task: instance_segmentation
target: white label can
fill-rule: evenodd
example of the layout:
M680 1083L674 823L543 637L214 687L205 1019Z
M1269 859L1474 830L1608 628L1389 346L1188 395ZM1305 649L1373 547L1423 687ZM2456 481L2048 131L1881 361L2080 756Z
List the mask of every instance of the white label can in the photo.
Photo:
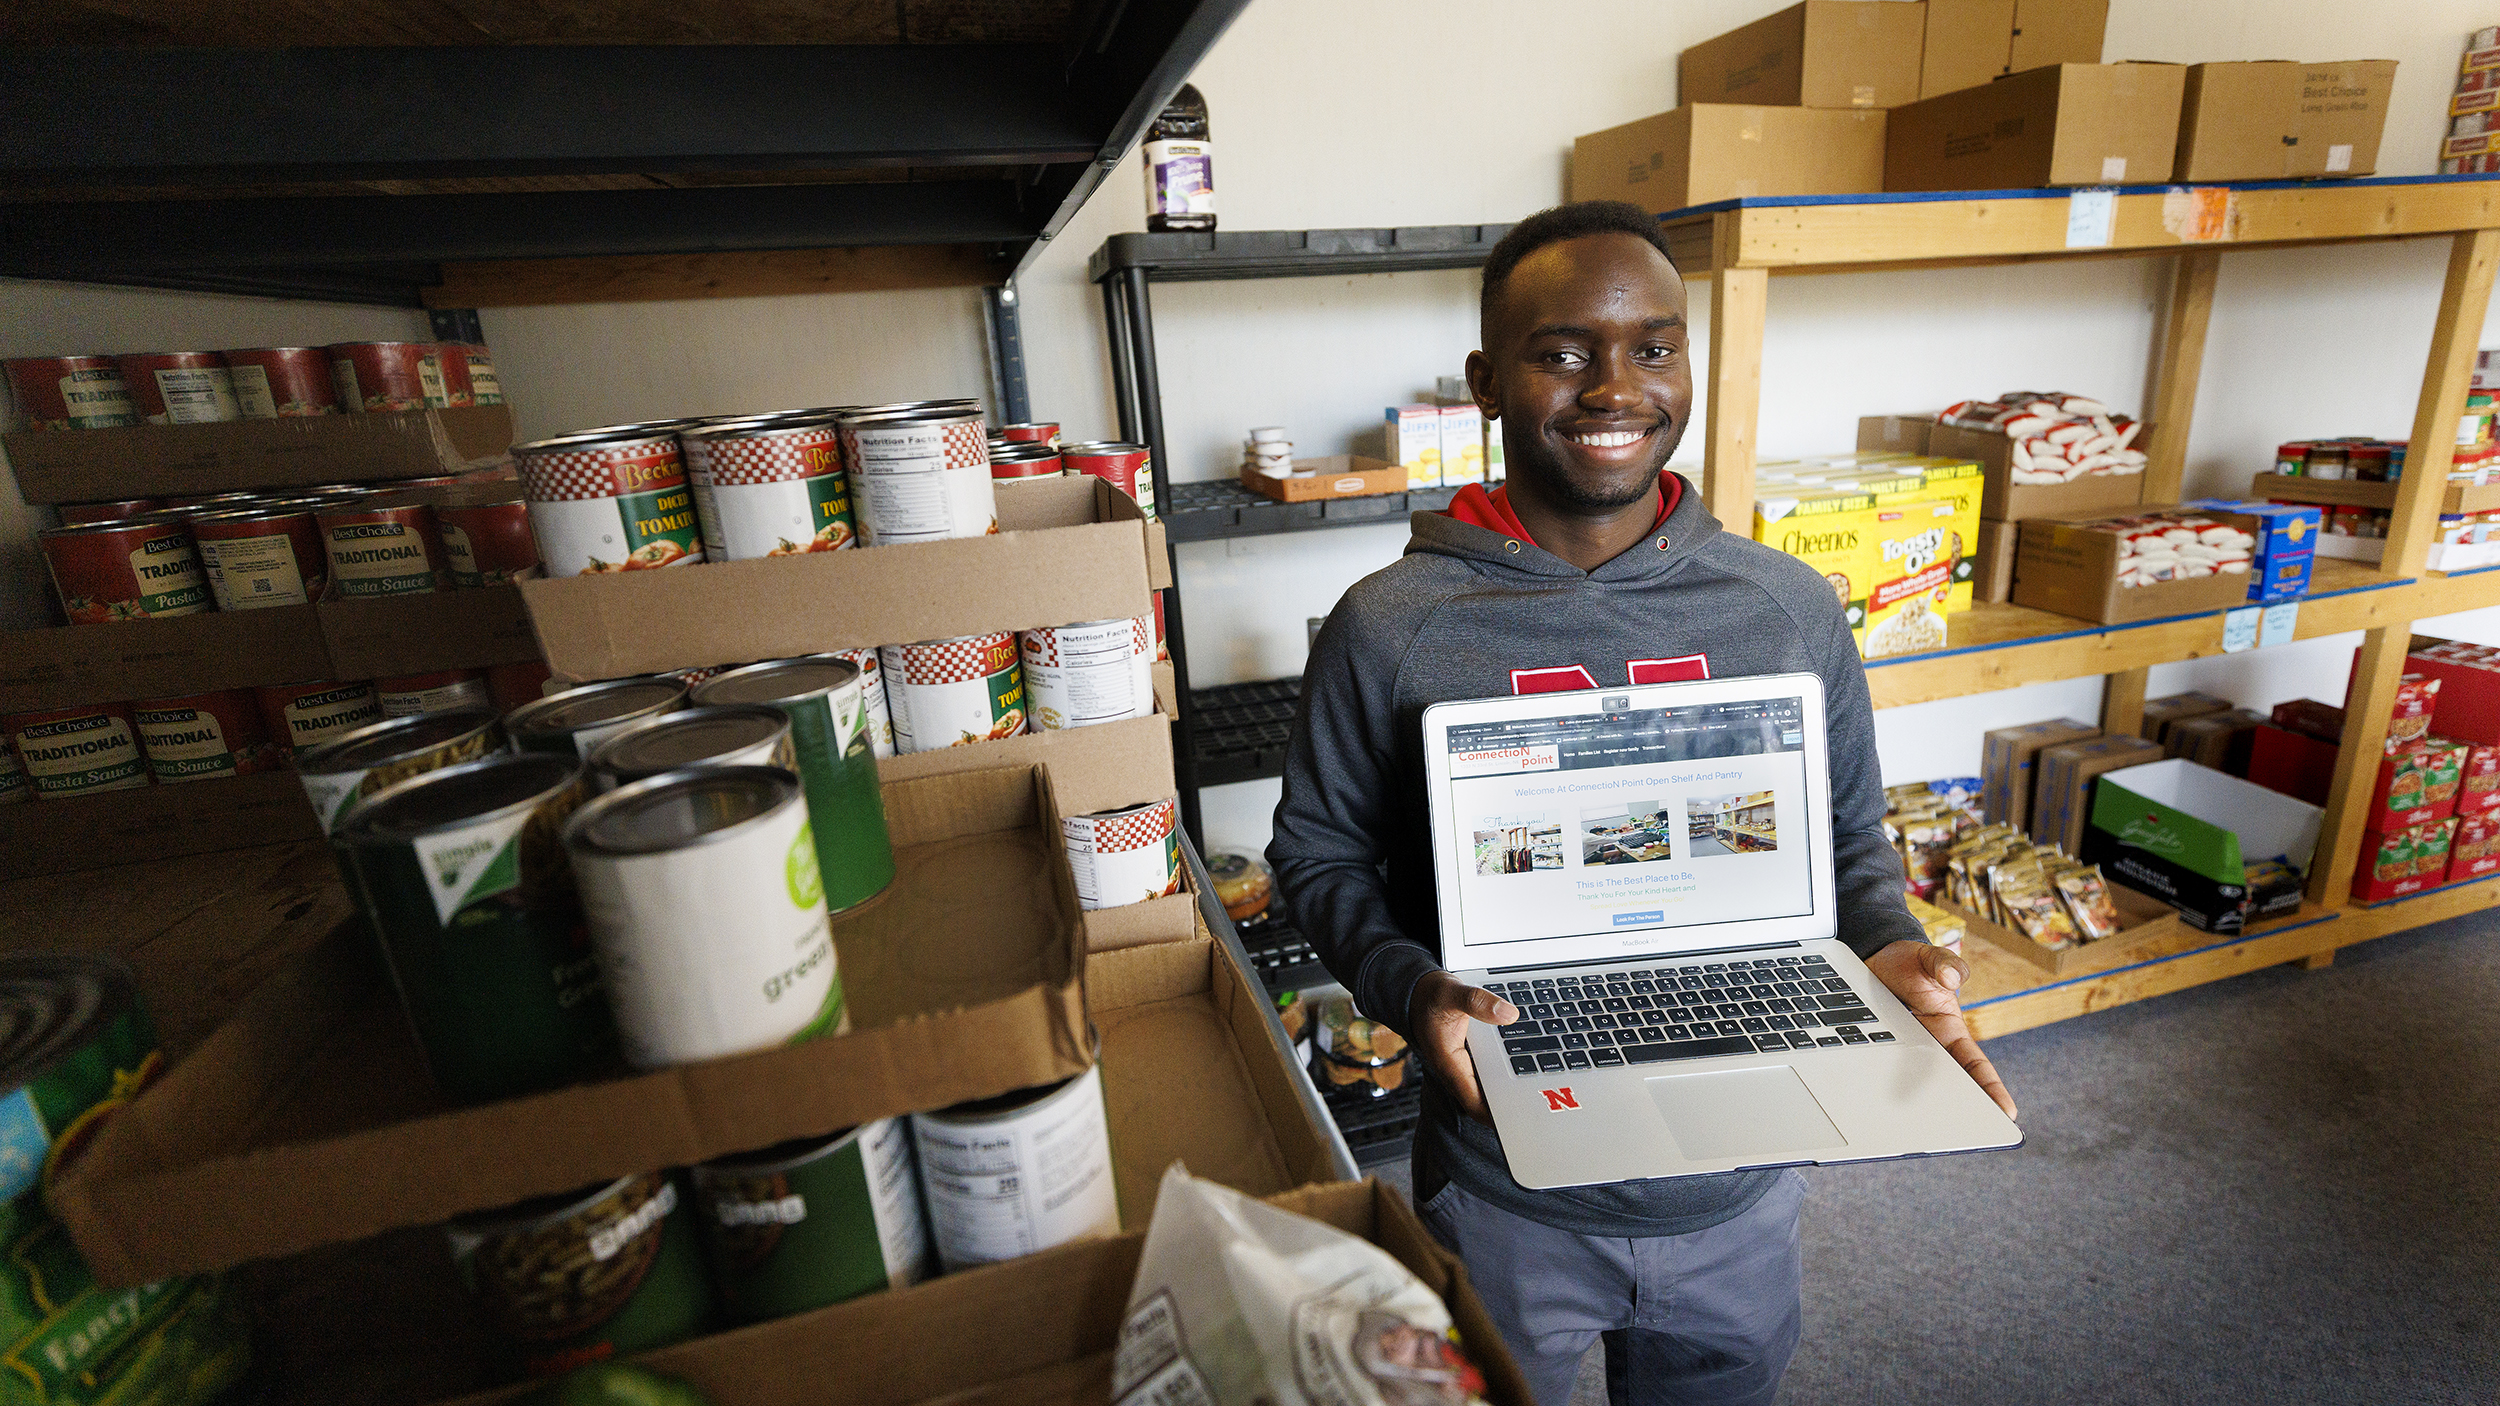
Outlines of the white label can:
M1021 660L1033 721L1044 730L1076 728L1149 715L1153 710L1152 682L1153 632L1151 617L1087 622L1020 632Z
M839 432L860 527L869 546L983 536L998 531L984 420L977 415L947 412L891 412L844 419Z
M837 651L837 656L857 666L861 672L860 682L869 724L869 735L873 753L879 760L896 756L896 737L879 652L875 647Z
M1099 1066L1036 1096L1028 1092L911 1117L929 1213L942 1266L948 1272L1023 1256L1085 1238L1118 1234L1120 1227Z
M798 780L786 772L761 767L717 767L669 774L624 786L585 804L563 831L627 1059L636 1068L660 1068L846 1032L848 1024L812 831Z
M1164 799L1132 807L1064 818L1060 825L1081 906L1089 911L1140 902L1178 892L1180 865L1174 800Z
M705 560L693 499L674 435L597 431L515 446L512 451L528 507L530 525L546 576L554 578L696 564Z
M687 478L692 488L707 560L738 560L840 550L857 545L847 476L841 471L838 436L830 418L819 421L744 423L690 430L681 437Z
M1010 631L879 648L897 752L907 754L1017 736L1027 732L1027 710L1016 638Z

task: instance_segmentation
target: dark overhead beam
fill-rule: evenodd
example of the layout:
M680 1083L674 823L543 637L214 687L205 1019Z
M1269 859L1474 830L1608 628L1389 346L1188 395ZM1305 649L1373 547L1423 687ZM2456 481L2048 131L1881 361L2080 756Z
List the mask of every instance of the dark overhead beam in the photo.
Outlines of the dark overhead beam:
M869 46L555 46L254 49L16 47L0 51L0 179L19 184L364 179L901 165L1012 164L1094 159L1106 145L1100 98L1068 78L1066 50L1056 45ZM1187 5L1132 0L1128 12L1235 12L1246 0ZM1130 14L1107 55L1130 65L1140 19Z
M43 276L60 281L296 300L408 308L423 307L422 288L439 277L434 274L369 272L331 269L264 270L245 273L195 272L142 272L100 267L57 271Z

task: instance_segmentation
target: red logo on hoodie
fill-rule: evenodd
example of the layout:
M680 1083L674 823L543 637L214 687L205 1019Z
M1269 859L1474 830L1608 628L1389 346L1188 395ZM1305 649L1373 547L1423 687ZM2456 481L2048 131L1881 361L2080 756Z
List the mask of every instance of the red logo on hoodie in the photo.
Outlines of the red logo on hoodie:
M1577 665L1511 670L1514 695L1595 689L1601 687L1587 668ZM1625 661L1629 684L1638 685L1711 678L1706 655L1697 653L1679 657Z

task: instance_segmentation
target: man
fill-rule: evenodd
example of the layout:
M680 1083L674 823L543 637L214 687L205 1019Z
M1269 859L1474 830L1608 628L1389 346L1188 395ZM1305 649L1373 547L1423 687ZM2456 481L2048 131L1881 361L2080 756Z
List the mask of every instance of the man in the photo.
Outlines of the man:
M1838 934L2011 1115L2013 1102L1968 1033L1953 995L1967 970L1956 956L1928 945L1904 904L1899 862L1881 834L1882 796L1864 671L1833 591L1810 566L1720 529L1688 482L1662 471L1684 432L1692 400L1684 289L1652 218L1630 204L1583 203L1542 211L1497 244L1485 267L1480 350L1466 361L1473 399L1502 428L1510 478L1502 489L1464 488L1447 514L1417 514L1405 557L1349 590L1313 646L1269 855L1291 913L1364 1011L1408 1036L1428 1071L1414 1163L1415 1197L1435 1235L1459 1254L1543 1403L1566 1403L1582 1353L1603 1336L1614 1402L1770 1403L1801 1330L1797 1223L1804 1182L1790 1169L1531 1192L1511 1179L1464 1044L1469 1020L1510 1023L1516 1009L1440 968L1419 713L1432 702L1512 693L1811 670L1824 680L1829 721Z

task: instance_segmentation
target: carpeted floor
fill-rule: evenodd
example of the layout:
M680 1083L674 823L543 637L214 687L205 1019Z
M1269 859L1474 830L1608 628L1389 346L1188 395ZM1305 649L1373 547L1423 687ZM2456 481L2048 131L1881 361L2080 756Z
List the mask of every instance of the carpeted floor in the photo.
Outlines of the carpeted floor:
M2028 1145L2015 1152L1813 1171L1805 1222L1806 1334L1780 1397L1789 1406L1871 1402L2123 1406L2127 1403L2488 1403L2500 1400L2500 914L2481 914L2346 950L2323 972L2283 967L1996 1040L1990 1050L2021 1104ZM1573 1402L1605 1400L1594 1352Z

